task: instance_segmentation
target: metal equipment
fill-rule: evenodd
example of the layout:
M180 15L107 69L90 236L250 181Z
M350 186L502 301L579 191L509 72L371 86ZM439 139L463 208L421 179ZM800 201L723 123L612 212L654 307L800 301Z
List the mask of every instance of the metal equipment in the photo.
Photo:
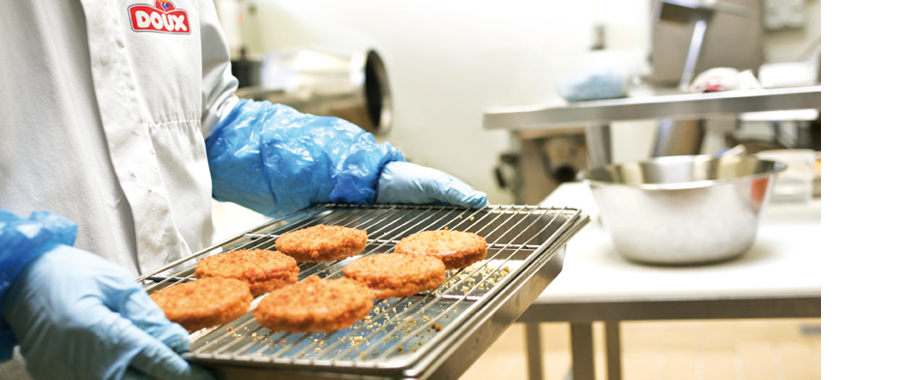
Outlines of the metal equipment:
M560 184L576 180L576 174L587 167L588 162L584 129L580 128L549 131L532 131L516 132L511 135L515 150L501 154L496 170L498 184L501 188L509 190L514 197L514 202L518 204L536 204L541 201Z
M639 94L624 98L562 104L525 105L490 108L484 114L483 125L485 129L508 129L515 143L521 150L521 156L505 155L501 157L505 167L519 165L513 178L522 178L519 186L507 187L525 202L535 202L542 199L556 187L557 183L538 175L530 176L544 171L531 169L541 167L543 150L536 145L522 143L543 136L568 135L584 143L583 151L587 151L588 161L587 167L599 167L612 163L612 146L609 123L614 121L656 119L718 120L727 116L734 117L740 113L785 110L815 109L820 107L821 86L811 87L734 91L698 94L680 93L675 89L659 89L649 95ZM668 149L677 145L666 144L663 152L681 154L679 150ZM529 191L534 192L529 199Z
M191 333L190 351L183 354L186 359L209 367L225 379L267 379L365 377L370 378L455 378L462 374L538 296L561 270L566 242L590 220L577 209L510 205L471 209L446 206L360 205L329 204L312 207L253 229L201 251L191 257L137 278L149 293L192 278L194 267L182 270L174 269L214 252L241 249L273 249L275 238L284 233L319 224L340 225L368 231L368 246L361 256L389 253L400 239L416 232L446 228L476 233L488 240L488 254L486 259L467 268L447 272L448 280L436 290L404 298L377 300L370 316L348 328L330 333L300 333L274 332L258 324L251 313L227 324ZM300 264L300 279L309 276L336 278L342 275L342 268L356 258L337 262ZM252 302L253 309L266 294Z
M719 67L730 67L742 70L748 69L757 70L762 62L762 45L763 35L761 19L760 2L756 0L722 0L718 1L698 0L657 0L654 4L652 26L652 74L649 79L652 83L662 86L688 85L697 74L710 68Z
M677 55L683 52L676 50L677 35L686 36L686 29L691 25L692 31L679 80L679 89L687 91L695 75L710 68L723 66L739 68L757 69L761 62L761 44L760 13L757 1L741 1L737 3L693 0L661 0L656 2L653 26L653 50L652 57L654 65L652 81L673 84ZM660 119L653 153L654 157L674 155L693 155L701 153L705 133L705 119ZM700 58L707 49L712 51L700 65ZM705 49L706 33L709 47Z

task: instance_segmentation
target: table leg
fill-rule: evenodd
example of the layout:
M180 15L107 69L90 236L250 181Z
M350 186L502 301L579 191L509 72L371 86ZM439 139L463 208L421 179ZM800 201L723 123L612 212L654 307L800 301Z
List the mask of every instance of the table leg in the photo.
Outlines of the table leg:
M540 324L537 323L525 322L526 332L525 337L526 341L528 376L529 380L543 380L543 361L540 340Z
M595 380L594 362L594 358L592 326L592 322L575 322L570 324L573 377L573 380Z
M619 321L615 320L605 321L605 350L607 370L607 380L622 380L621 357L621 348L620 325Z

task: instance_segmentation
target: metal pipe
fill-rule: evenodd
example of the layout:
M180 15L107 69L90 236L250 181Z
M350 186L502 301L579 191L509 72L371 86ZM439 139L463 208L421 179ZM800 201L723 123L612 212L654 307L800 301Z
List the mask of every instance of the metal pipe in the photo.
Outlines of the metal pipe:
M701 20L696 21L686 61L680 83L680 89L688 89L693 79L698 59L699 58L707 26L706 20L699 19Z

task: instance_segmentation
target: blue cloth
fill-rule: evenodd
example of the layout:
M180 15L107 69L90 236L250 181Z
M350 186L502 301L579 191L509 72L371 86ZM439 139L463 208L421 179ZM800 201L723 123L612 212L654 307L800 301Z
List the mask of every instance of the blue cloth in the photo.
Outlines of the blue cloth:
M77 232L77 226L67 218L48 212L34 212L27 218L22 218L11 212L0 208L0 316L3 312L3 301L9 288L26 265L58 244L70 245L74 244ZM0 361L5 361L11 359L13 347L16 343L9 325L0 317Z
M376 144L374 136L355 125L339 118L317 116L301 113L288 106L262 101L242 99L218 125L205 142L213 184L213 196L216 200L233 202L272 217L279 217L317 203L349 203L374 204L378 178L386 163L397 161L405 162L401 152L387 143Z
M571 102L617 98L623 96L626 90L624 79L621 73L614 69L603 68L569 76L558 84L557 89L558 93L567 100Z

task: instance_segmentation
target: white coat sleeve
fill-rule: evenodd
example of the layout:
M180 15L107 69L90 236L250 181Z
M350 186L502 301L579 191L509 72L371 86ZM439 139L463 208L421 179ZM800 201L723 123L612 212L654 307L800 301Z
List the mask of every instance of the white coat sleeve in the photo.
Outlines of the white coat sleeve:
M239 100L234 94L238 86L238 80L232 75L228 45L214 6L212 0L202 0L199 5L199 13L202 50L203 94L202 132L205 138L209 137L219 123L232 109Z

